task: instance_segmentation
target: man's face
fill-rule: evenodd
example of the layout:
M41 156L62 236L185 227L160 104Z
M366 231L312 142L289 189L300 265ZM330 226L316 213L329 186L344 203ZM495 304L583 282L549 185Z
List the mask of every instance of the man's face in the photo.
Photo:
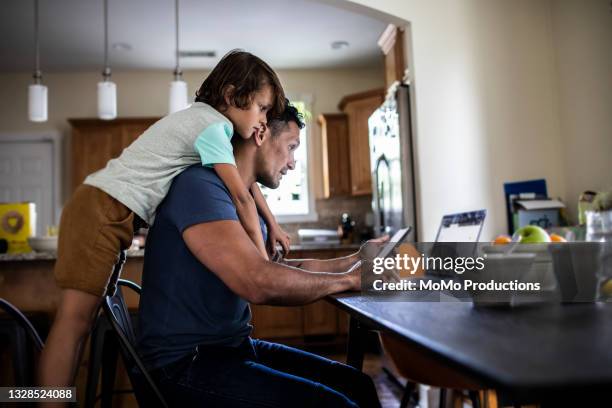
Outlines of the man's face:
M289 122L287 126L274 136L270 136L270 129L266 129L265 139L257 152L256 161L256 171L257 181L267 187L274 189L278 187L282 176L288 172L286 171L295 169L295 162L294 153L300 143L299 136L299 129L294 122Z

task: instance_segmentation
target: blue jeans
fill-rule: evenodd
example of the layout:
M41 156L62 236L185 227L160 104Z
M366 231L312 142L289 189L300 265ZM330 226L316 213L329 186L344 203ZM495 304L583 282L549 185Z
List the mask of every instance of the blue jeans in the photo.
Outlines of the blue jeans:
M170 406L209 407L231 408L236 407L356 407L375 408L380 406L374 384L369 376L349 366L319 356L286 346L254 339L248 339L238 347L199 346L195 353L165 367L153 371L152 375Z

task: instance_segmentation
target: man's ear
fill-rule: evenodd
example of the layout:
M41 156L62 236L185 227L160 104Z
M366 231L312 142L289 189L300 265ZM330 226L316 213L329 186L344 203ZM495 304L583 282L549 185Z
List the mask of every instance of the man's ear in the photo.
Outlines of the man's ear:
M270 137L270 133L269 129L267 129L263 132L258 132L254 134L254 140L257 147L260 147L263 143L263 142L266 138Z
M232 105L231 100L231 98L235 90L235 88L233 85L229 85L223 89L223 95L226 108Z

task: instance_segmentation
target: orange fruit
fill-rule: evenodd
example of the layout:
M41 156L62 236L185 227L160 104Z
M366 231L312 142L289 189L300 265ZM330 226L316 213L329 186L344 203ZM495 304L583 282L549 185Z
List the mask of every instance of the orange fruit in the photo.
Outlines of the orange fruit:
M550 235L551 242L567 242L567 240L563 237L557 234L553 233Z
M493 244L498 245L503 245L512 242L512 238L506 235L499 235L494 239Z

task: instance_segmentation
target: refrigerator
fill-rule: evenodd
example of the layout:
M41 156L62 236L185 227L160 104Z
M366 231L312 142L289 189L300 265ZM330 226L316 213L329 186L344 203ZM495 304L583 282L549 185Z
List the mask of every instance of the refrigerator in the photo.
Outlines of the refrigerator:
M374 215L374 227L376 236L387 234L392 235L400 228L411 226L412 230L407 240L416 241L418 228L416 215L415 166L410 104L410 85L401 84L390 90L385 101L369 118L369 139L373 194L372 207Z

